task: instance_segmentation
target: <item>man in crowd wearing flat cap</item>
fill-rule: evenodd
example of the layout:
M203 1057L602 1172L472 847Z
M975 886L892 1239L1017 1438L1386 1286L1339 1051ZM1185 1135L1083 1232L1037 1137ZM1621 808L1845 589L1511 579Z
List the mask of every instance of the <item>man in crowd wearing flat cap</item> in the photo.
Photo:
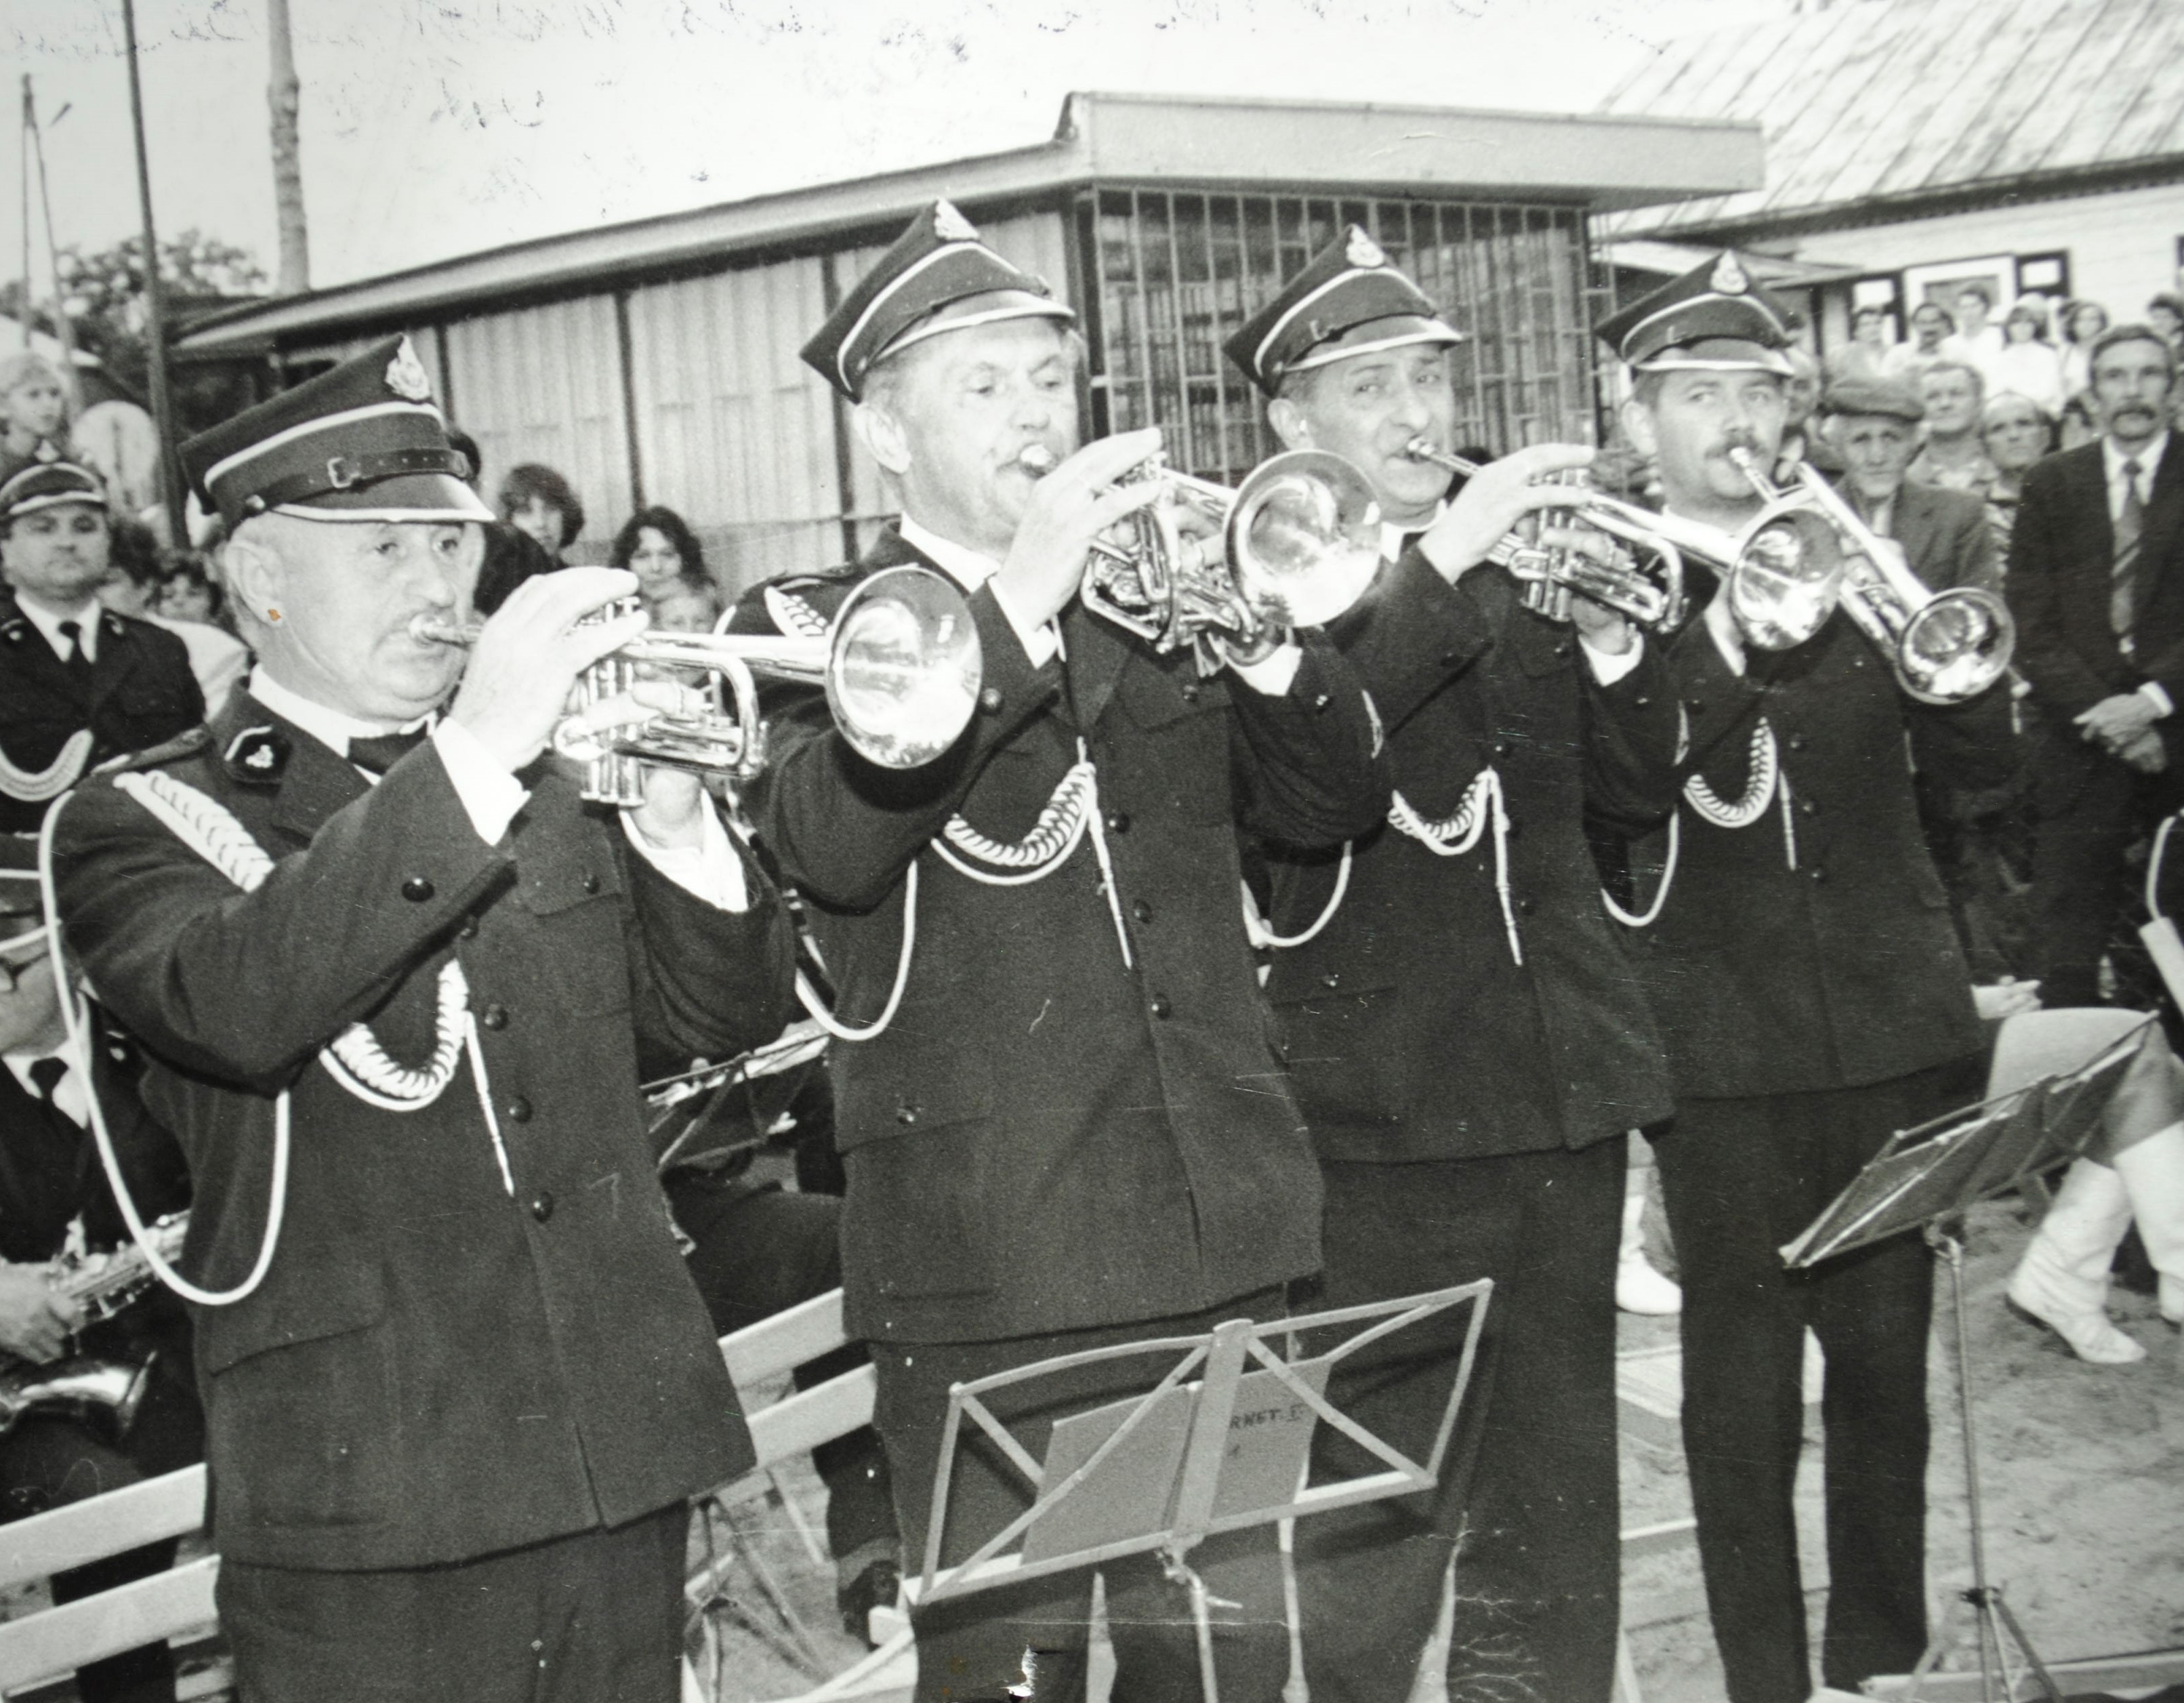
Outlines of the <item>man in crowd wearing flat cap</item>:
M1723 582L1674 642L1669 658L1690 725L1672 832L1635 849L1638 895L1652 921L1634 933L1634 957L1667 1046L1676 1105L1656 1145L1684 1287L1682 1426L1708 1597L1730 1703L1805 1703L1813 1693L1792 1495L1803 1425L1802 1348L1809 1327L1825 1352L1829 1597L1820 1667L1825 1685L1851 1693L1869 1675L1908 1672L1925 1645L1925 1495L1930 1255L1916 1235L1901 1236L1793 1273L1779 1255L1890 1137L1978 1094L1983 1038L1942 887L1922 840L1910 765L1958 786L1996 786L2014 765L2006 686L1950 708L1914 702L1896 685L1889 661L1839 609L1805 643L1772 652L1746 637ZM1758 511L1761 498L1737 461L1771 465L1785 417L1782 314L1726 252L1622 312L1600 331L1633 376L1624 428L1658 461L1669 514L1733 534Z
M1919 428L1925 412L1924 401L1908 382L1884 378L1847 378L1830 386L1821 403L1832 441L1845 465L1839 486L1850 505L1875 532L1897 543L1911 571L1931 591L1966 585L1998 593L2001 584L2000 569L1984 502L1971 493L1905 480L1906 470L1919 446Z
M1435 1624L1452 1554L1457 1574L1447 1681L1451 1700L1526 1695L1604 1703L1612 1689L1619 1568L1613 1347L1626 1131L1666 1115L1669 1088L1653 1025L1602 905L1586 826L1641 833L1671 809L1678 710L1657 643L1589 598L1562 599L1561 619L1526 605L1517 582L1487 559L1520 517L1557 500L1540 477L1586 464L1589 449L1538 445L1492 464L1449 501L1450 471L1407 453L1418 440L1445 452L1455 440L1456 395L1447 363L1458 334L1364 231L1353 226L1314 259L1228 342L1228 353L1264 392L1283 443L1340 454L1368 474L1384 509L1384 564L1368 594L1329 632L1364 680L1387 726L1395 791L1388 817L1337 855L1270 854L1273 932L1305 941L1275 954L1269 988L1326 1181L1324 1302L1349 1306L1490 1277L1494 1288L1469 1414L1437 1494L1362 1505L1301 1522L1296 1538L1305 1667L1315 1701L1401 1698ZM1334 1385L1337 1403L1396 1446L1424 1456L1442 1416L1462 1343L1456 1332L1389 1365L1354 1366ZM1322 1428L1322 1466L1340 1478L1371 1465L1346 1439ZM1566 548L1606 550L1601 535L1554 531Z
M0 487L0 570L7 586L0 598L0 832L35 832L51 802L100 761L174 737L198 724L205 708L181 640L148 622L105 610L98 595L109 572L110 517L103 486L92 470L64 461L31 461Z
M875 570L921 563L966 593L984 653L982 706L956 747L920 770L880 771L833 732L817 690L782 694L769 765L745 799L761 837L805 897L846 1022L883 1029L831 1055L848 1188L842 1232L848 1329L870 1339L907 1556L923 1553L950 1385L1070 1352L1279 1314L1284 1284L1318 1267L1319 1182L1268 1026L1239 904L1238 822L1281 840L1323 847L1365 830L1385 811L1385 782L1362 690L1331 649L1284 638L1201 678L1187 648L1162 654L1088 612L1076 597L1093 539L1158 494L1156 482L1117 482L1161 447L1150 429L1078 448L1080 345L1063 308L943 202L926 210L803 350L846 401L902 512L857 567L772 582L744 601L739 626L813 630ZM914 1611L922 1700L1081 1697L1089 1579L1077 1572ZM1213 1595L1222 1696L1272 1703L1288 1669L1274 1540L1267 1528L1211 1539L1190 1556ZM1143 1555L1105 1569L1119 1696L1178 1700L1201 1695L1188 1594ZM1103 1362L1066 1381L988 1398L1035 1459L1058 1417L1144 1393L1173 1355ZM1023 1510L1034 1488L989 1450L957 1450L941 1558L958 1561Z
M772 1036L785 1020L791 939L783 912L688 776L652 773L643 805L614 814L581 803L575 769L543 752L579 672L642 628L642 616L577 623L635 586L623 573L571 570L519 587L465 653L415 624L467 616L486 512L463 482L421 364L398 338L185 444L198 495L232 526L223 573L260 664L212 726L99 777L58 808L56 862L68 942L100 993L150 1053L144 1098L185 1147L196 1193L182 1270L203 1297L196 1312L220 1611L242 1695L258 1703L332 1700L673 1699L677 1689L687 1498L744 1469L752 1458L713 1337L662 1212L637 1088L643 1074L697 1054L722 1057Z

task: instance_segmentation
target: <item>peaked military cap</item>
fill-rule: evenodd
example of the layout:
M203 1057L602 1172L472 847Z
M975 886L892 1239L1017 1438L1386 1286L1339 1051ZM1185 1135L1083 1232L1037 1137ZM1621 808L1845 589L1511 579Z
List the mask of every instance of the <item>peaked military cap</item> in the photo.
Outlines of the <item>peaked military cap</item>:
M1791 377L1792 367L1783 352L1791 343L1786 314L1780 305L1755 284L1736 252L1724 249L1718 258L1702 264L1600 325L1597 333L1635 372L1678 370L1762 370Z
M1021 318L1074 321L1074 311L1052 298L1045 281L1017 268L984 244L975 227L950 203L942 199L926 209L840 303L800 351L801 359L852 403L861 399L865 380L875 364L905 348L944 332Z
M430 378L406 337L397 337L186 442L180 451L192 486L207 509L216 509L231 527L260 513L279 511L327 521L458 521L495 519L464 481L469 460L449 444L443 417L432 399Z
M1419 343L1453 344L1466 339L1446 322L1429 298L1391 262L1370 235L1355 225L1318 254L1223 345L1229 358L1269 397L1276 393L1284 376L1361 354Z
M1886 416L1916 425L1926 417L1923 400L1910 385L1899 378L1847 377L1827 387L1819 408L1825 415Z
M86 504L105 509L108 499L103 482L95 471L73 463L58 460L31 464L0 485L0 524L35 510L69 504Z

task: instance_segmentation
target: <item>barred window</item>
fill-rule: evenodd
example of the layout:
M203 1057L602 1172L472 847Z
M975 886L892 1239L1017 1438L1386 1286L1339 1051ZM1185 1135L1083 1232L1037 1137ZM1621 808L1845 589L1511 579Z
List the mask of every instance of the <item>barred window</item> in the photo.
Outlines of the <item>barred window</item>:
M1536 441L1592 442L1595 399L1590 325L1607 312L1607 281L1587 253L1584 214L1576 208L1458 201L1308 198L1114 188L1089 197L1095 314L1090 332L1094 436L1157 424L1167 431L1171 463L1200 476L1232 484L1278 448L1254 387L1221 353L1225 338L1348 224L1362 225L1470 338L1451 353L1457 398L1457 442L1484 444L1497 454Z

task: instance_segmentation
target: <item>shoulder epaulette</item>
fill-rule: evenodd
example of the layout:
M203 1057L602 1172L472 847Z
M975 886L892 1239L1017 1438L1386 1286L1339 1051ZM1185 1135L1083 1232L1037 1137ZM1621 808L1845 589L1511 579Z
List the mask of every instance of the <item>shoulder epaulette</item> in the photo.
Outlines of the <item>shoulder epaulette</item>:
M136 752L125 753L98 766L92 772L101 775L152 769L209 749L213 743L212 731L203 724L169 740Z

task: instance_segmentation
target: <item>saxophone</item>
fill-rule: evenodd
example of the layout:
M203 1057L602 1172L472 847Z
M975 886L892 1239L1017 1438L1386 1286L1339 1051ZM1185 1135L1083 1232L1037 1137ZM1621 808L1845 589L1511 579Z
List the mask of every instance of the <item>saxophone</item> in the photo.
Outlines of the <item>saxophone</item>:
M20 1417L34 1411L57 1410L75 1418L103 1422L118 1438L129 1433L147 1394L156 1354L138 1363L75 1353L43 1366L18 1361L0 1369L0 1436L5 1435ZM49 1272L49 1284L57 1293L76 1301L86 1309L86 1325L112 1317L139 1296L154 1280L150 1261L142 1248L133 1243L118 1250L55 1261ZM187 1212L165 1216L148 1228L146 1240L163 1260L178 1256L187 1232Z

